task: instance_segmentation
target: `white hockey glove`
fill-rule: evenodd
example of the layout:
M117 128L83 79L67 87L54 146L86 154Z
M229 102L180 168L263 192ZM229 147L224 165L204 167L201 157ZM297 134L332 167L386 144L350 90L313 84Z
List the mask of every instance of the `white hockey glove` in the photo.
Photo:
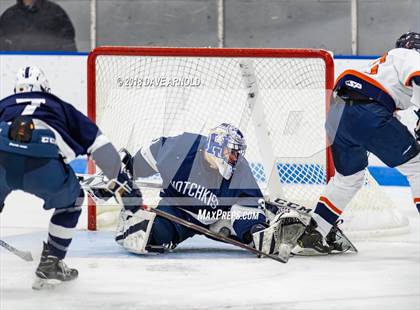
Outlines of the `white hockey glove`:
M143 203L141 191L137 186L123 170L119 174L117 179L109 180L101 173L88 177L79 177L82 186L97 203L105 202L111 198L115 198L119 204L128 210L136 211Z
M119 151L122 165L121 169L116 179L109 180L102 172L100 172L94 175L79 175L79 180L82 186L96 202L106 201L113 197L121 205L126 209L134 211L134 212L143 204L141 191L133 181L133 161L132 157L128 151L124 149Z
M136 185L129 177L125 172L120 172L118 178L115 182L115 187L111 190L113 191L117 201L122 205L123 205L126 210L130 210L134 212L141 206L143 205L142 195L140 189Z
M119 220L117 227L115 241L120 245L130 252L138 254L145 254L149 252L146 249L149 238L150 233L156 214L151 212L146 211L139 209L134 213L130 210L122 209L120 213Z

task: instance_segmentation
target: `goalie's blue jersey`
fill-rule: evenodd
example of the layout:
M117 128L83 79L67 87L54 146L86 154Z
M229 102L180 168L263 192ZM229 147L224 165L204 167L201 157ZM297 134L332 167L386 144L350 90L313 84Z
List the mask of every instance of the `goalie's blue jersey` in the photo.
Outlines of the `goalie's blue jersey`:
M83 114L71 105L52 94L43 92L28 92L24 93L15 94L5 98L0 101L0 122L10 122L20 115L29 115L35 119L35 128L48 129L54 132L57 144L60 150L61 155L67 163L77 156L91 153L101 146L107 143L96 125Z
M239 157L233 176L228 180L224 179L216 168L211 168L204 156L207 138L201 135L189 133L184 133L174 137L161 137L155 140L149 145L142 147L136 154L133 160L135 177L149 177L159 172L163 182L163 188L160 195L163 198L160 205L164 204L177 207L183 210L205 225L215 222L217 218L202 218L206 214L217 214L217 211L233 211L232 206L237 205L238 213L245 211L255 215L246 219L232 220L233 227L239 236L256 223L265 222L265 217L263 213L258 207L258 200L264 197L252 173L250 166L244 157Z

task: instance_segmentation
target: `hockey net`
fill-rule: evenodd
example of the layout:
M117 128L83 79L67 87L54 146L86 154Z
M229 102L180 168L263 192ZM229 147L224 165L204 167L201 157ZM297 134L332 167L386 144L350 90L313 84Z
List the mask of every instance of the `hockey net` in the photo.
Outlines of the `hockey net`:
M328 102L333 85L333 60L328 52L321 50L299 49L237 49L181 48L102 47L96 49L90 54L88 62L88 114L119 149L124 147L133 154L142 146L154 139L163 136L174 136L187 131L206 135L210 129L224 122L238 126L243 132L248 144L246 156L251 165L254 176L262 189L272 196L279 196L310 208L314 207L321 192L334 170L327 146L324 126ZM345 231L361 236L402 233L408 230L408 220L397 212L391 200L384 194L371 176L367 173L365 185L343 213ZM113 205L98 206L90 205L89 210L88 229L100 229L115 225L119 208ZM142 187L146 204L157 205L159 189ZM159 176L155 176L148 181L159 183Z

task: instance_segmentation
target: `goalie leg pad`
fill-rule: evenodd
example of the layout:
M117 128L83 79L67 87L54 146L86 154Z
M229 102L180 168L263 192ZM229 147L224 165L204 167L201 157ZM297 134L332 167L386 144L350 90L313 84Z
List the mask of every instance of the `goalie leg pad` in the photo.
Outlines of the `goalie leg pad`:
M253 234L253 238L256 249L268 254L277 254L286 261L288 260L292 249L294 248L299 238L305 230L307 219L307 214L302 214L294 210L287 210L286 212L277 214L271 222L272 224L266 229L257 232Z
M252 236L253 236L254 245L256 249L262 252L269 254L273 254L277 252L278 252L279 240L278 227L279 223L276 223L265 229L254 233Z
M118 244L122 246L130 252L138 254L144 254L148 253L146 247L148 242L151 229L156 215L154 213L146 211L140 209L134 213L128 210L123 209L120 214L119 222L117 227L117 231L115 239Z

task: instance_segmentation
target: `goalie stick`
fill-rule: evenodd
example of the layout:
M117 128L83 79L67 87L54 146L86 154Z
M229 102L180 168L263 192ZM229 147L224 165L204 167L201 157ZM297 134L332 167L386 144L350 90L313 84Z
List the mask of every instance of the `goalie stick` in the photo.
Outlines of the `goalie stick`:
M143 209L155 213L156 215L174 222L196 231L215 239L241 248L259 256L267 257L273 259L282 263L287 263L287 261L282 258L275 255L265 253L243 243L230 238L218 233L213 232L205 228L170 214L158 209L143 206Z
M15 248L6 242L0 239L0 246L1 246L10 252L21 258L26 261L33 261L33 258L31 252L27 251L22 251Z

